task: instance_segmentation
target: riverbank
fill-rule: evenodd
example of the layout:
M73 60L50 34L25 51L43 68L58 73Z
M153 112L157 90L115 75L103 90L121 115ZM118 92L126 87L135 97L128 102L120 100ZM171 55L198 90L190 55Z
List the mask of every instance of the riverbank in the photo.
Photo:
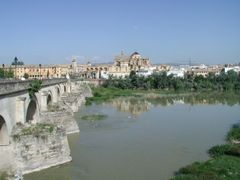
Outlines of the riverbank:
M218 145L211 148L208 152L211 157L211 159L205 162L196 162L192 164L182 168L177 172L176 173L176 177L173 178L173 180L188 180L192 179L196 180L209 179L213 180L216 179L240 179L240 143L239 145L240 139L240 125L238 124L233 126L227 136L227 144L223 145Z
M218 103L233 105L239 103L240 95L240 94L233 91L224 92L222 91L185 91L163 90L157 90L153 89L151 90L129 89L110 88L98 87L94 87L93 89L92 87L92 92L93 96L91 97L87 97L86 100L86 105L90 105L93 103L100 103L106 101L108 101L114 98L123 97L130 97L145 98L153 100L159 100L160 97L163 100L168 97L179 97L177 96L185 97L184 100L187 103L192 104L199 101L203 103L209 103L207 104ZM217 97L218 101L216 103L215 101Z

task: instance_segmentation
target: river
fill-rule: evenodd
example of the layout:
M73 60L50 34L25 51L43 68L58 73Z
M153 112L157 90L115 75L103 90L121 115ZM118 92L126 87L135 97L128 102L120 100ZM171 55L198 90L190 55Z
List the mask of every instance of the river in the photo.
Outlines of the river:
M161 98L120 98L99 104L94 104L90 106L84 106L75 116L80 127L80 133L68 136L73 160L71 163L27 175L23 178L27 180L124 180L146 180L167 179L171 178L180 167L184 166L196 161L203 161L209 158L207 150L214 145L224 143L226 134L233 124L240 122L240 109L239 98L231 97L231 99L221 97L217 98L186 96L178 96L170 97L166 96ZM81 116L91 114L103 114L107 115L107 119L92 121L82 120Z

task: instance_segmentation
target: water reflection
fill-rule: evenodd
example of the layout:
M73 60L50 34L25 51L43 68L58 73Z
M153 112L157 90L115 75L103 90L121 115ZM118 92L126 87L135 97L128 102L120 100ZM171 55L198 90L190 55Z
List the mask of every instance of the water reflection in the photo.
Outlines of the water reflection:
M117 108L119 111L124 112L130 112L131 114L136 116L142 114L140 113L146 112L150 110L151 102L145 99L140 99L132 97L130 98L121 98L115 99L109 102L112 106Z
M80 134L68 135L73 161L69 164L26 175L24 180L69 180L97 180L101 179L106 180L113 180L117 179L132 180L160 179L165 180L170 179L179 168L197 161L204 161L209 159L207 150L214 145L225 143L225 136L231 126L239 121L240 112L239 107L239 95L227 94L216 94L178 95L166 95L156 96L147 94L147 96L135 98L121 98L100 104L94 104L90 106L82 107L75 117L81 130ZM80 119L82 115L93 114L105 114L109 116L104 120L93 122ZM137 116L133 118L129 118L129 112Z
M161 106L165 107L166 106L170 106L176 104L188 104L190 105L203 104L207 105L220 104L231 106L235 105L240 103L240 95L228 93L229 94L219 93L213 93L209 94L205 93L200 93L202 94L189 94L161 95L155 95L144 97L123 97L111 100L111 101L103 103L104 104L110 105L114 107L119 111L124 112L128 112L135 116L137 116L141 114L142 113L149 111L151 107L157 107Z

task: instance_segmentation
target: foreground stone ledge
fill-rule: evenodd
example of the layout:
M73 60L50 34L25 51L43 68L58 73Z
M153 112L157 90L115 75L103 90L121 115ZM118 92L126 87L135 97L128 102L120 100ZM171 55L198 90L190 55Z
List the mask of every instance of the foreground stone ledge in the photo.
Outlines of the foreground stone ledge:
M25 132L27 128L32 128L40 125L34 125L32 126L19 128L13 136L13 143L12 143L15 162L14 167L17 168L13 170L16 172L20 172L23 174L34 172L54 166L66 163L71 161L72 159L70 155L70 150L65 129L61 128L63 127L54 126L54 129L52 131L44 130L38 133L33 131L32 134L27 133L25 134L20 132Z

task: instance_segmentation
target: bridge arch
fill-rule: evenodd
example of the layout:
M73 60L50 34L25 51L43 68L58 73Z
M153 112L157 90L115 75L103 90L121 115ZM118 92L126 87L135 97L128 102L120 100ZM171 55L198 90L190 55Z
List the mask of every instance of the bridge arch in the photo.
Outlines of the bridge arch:
M47 105L51 105L53 101L53 95L51 91L49 89L47 97Z
M58 86L56 86L56 88L57 96L60 97L61 93L60 91L60 87Z
M26 122L29 123L37 121L38 113L38 105L36 99L31 99L28 105L26 116Z
M9 145L9 137L6 123L5 119L0 115L0 146L5 145Z

